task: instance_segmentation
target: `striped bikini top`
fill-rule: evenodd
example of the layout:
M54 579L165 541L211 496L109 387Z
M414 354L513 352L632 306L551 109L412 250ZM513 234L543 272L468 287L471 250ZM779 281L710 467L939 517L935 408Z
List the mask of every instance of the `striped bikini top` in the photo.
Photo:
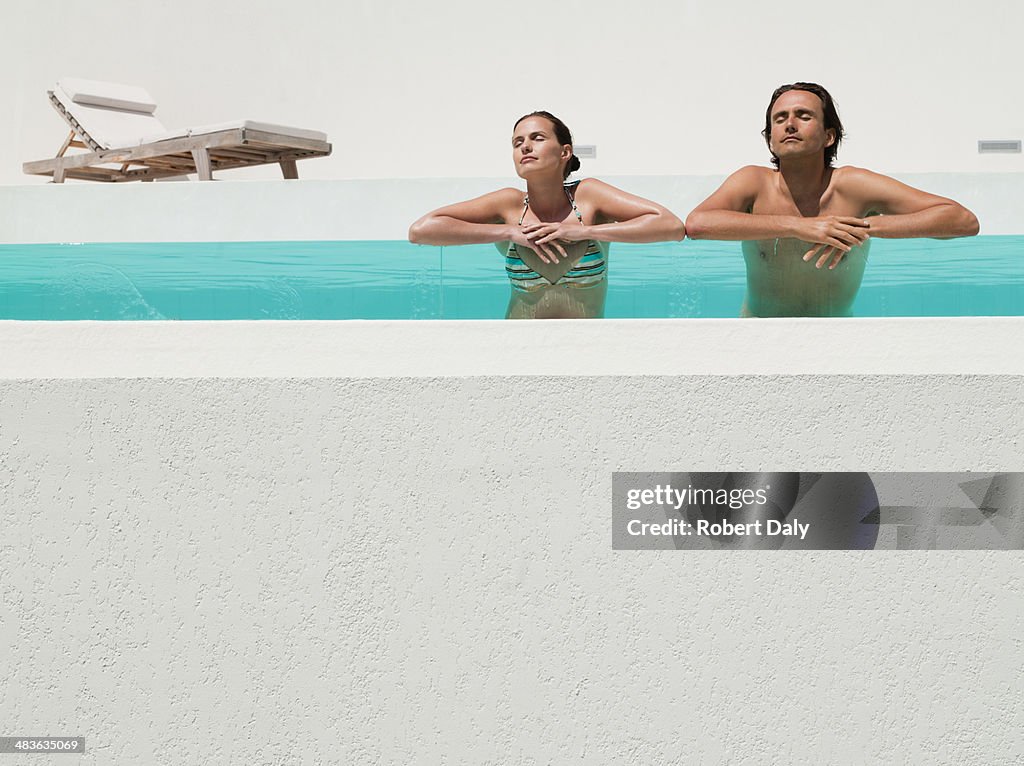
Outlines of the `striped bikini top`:
M598 242L591 240L586 243L586 250L566 273L553 283L524 262L517 251L515 243L510 243L506 256L505 268L513 289L520 291L529 292L553 286L561 286L573 288L591 287L601 283L606 278L607 266L605 255ZM577 220L582 224L583 219L575 203L573 193L580 181L563 185ZM527 194L524 198L524 207L519 222L521 226L529 207L529 199Z

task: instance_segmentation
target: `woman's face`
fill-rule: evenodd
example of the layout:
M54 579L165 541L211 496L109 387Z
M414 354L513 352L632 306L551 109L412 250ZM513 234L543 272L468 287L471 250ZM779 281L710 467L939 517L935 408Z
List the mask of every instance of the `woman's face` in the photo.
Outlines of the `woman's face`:
M559 144L553 125L550 120L539 116L531 116L519 122L515 128L512 141L513 157L517 174L524 179L533 176L553 175L560 179L564 176L563 170L572 153L571 146Z

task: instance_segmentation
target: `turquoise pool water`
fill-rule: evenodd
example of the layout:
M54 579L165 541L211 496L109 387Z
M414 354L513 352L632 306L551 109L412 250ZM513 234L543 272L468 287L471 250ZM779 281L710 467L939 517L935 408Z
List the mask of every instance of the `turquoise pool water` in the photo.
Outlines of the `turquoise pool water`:
M493 246L432 247L379 241L371 242L277 242L0 245L0 319L37 320L392 319L471 319L504 317L509 291L502 257ZM958 240L875 240L855 310L857 316L967 316L1024 314L1024 236L990 236ZM606 316L610 317L736 317L743 298L746 278L739 243L685 241L652 245L612 245Z

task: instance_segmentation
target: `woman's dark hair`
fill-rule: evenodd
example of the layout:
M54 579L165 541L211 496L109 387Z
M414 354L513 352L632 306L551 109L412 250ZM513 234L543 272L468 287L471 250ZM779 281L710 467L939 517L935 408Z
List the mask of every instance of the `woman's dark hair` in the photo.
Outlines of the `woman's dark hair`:
M837 111L836 105L832 97L824 87L815 83L797 82L791 84L783 85L776 89L772 95L766 110L765 125L762 134L770 149L771 119L772 108L777 99L784 93L793 90L807 91L819 97L822 103L824 112L824 126L826 130L830 129L834 131L835 139L831 146L825 148L824 158L826 166L831 166L845 133ZM772 153L771 161L775 168L779 166L779 159Z
M556 138L560 145L573 145L573 141L571 133L569 129L564 122L549 112L543 110L539 110L527 114L518 119L514 125L513 130L524 120L531 117L541 117L547 119L553 124ZM570 158L564 171L564 177L567 178L569 174L580 168L580 159L573 153Z

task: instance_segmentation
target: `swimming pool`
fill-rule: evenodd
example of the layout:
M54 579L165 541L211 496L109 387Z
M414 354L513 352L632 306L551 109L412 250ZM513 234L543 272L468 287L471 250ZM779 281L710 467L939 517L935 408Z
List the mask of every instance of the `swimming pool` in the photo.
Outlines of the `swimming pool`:
M398 241L278 241L270 242L111 243L0 245L0 319L32 320L429 319L492 319L504 317L509 291L501 256L493 246L425 247ZM854 312L860 316L1012 316L1024 314L1024 235L950 240L875 240ZM612 246L606 316L612 318L736 317L745 291L745 270L738 242L690 242Z

